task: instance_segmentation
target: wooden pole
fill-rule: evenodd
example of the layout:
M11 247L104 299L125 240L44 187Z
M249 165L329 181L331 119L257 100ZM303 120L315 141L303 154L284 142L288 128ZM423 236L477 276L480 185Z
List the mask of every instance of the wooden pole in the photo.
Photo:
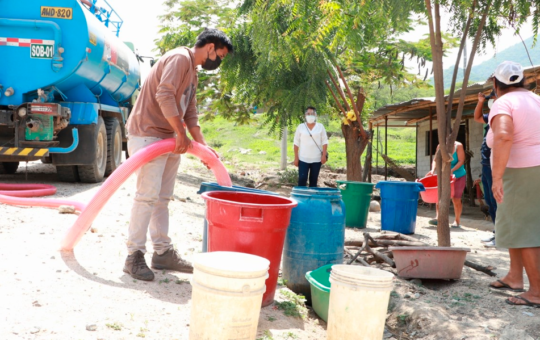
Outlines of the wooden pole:
M433 137L432 124L433 120L432 107L430 107L429 110L429 120L430 124L429 141L429 145L430 163L430 167L431 167L433 160Z
M388 156L387 145L387 138L388 118L386 115L385 120L385 150L384 154L387 156ZM388 166L386 161L385 163L385 180L387 180L388 176Z
M379 127L378 125L377 127L377 140L376 145L377 145L376 149L377 153L376 162L376 172L378 175L378 166L379 152L379 145L378 141L380 140Z

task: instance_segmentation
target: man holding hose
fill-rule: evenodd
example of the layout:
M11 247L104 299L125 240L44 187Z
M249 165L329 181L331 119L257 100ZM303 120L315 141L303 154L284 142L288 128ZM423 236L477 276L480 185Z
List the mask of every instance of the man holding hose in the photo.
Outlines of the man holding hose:
M176 145L173 152L158 157L141 167L137 172L137 187L130 219L127 244L128 254L123 271L136 279L150 281L154 279L154 274L144 259L147 232L149 229L154 251L150 267L161 270L171 270L190 273L194 270L190 263L182 259L178 251L174 248L168 235L169 225L168 205L173 195L175 181L180 162L180 154L185 154L192 145L185 128L196 142L206 145L198 120L196 105L196 93L198 81L197 66L201 65L204 70L214 70L219 67L222 59L234 50L231 41L222 31L215 29L205 29L198 37L194 48L180 47L164 54L150 71L127 123L128 135L128 153L132 154L151 144L167 138L176 138Z

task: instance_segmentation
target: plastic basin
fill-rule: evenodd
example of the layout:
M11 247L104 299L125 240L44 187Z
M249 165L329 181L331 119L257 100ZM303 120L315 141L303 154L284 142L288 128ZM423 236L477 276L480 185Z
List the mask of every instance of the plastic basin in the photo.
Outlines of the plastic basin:
M403 278L436 279L460 279L467 252L471 252L469 248L439 247L390 247L389 249L393 252L394 258L399 276Z
M351 181L336 181L341 192L342 198L345 204L346 210L346 226L354 228L366 228L367 221L374 184L372 183L357 182Z
M429 203L438 203L438 179L436 174L432 176L428 176L415 181L424 185L425 191L420 192L421 197L424 202ZM452 174L451 181L451 197L455 196L454 195L454 183L456 178Z
M206 203L206 217L208 221L208 252L223 251L236 252L256 255L270 260L269 277L266 281L266 291L263 297L262 306L267 306L273 302L276 288L286 232L290 223L291 211L297 204L294 200L283 197L240 192L214 191L201 194Z
M322 319L326 322L328 321L328 314L330 294L331 285L330 280L331 269L334 264L330 264L319 268L313 271L306 273L306 278L311 286L311 290L312 306L316 314Z
M405 234L413 234L415 230L417 214L419 192L426 190L422 184L423 183L413 182L385 181L377 182L376 188L380 189L381 203L381 229Z

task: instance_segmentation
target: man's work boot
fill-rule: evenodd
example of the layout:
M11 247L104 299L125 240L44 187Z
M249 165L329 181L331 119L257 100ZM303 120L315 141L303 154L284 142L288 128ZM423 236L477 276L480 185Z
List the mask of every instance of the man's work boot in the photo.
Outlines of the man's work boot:
M150 268L147 265L144 258L144 254L139 250L132 254L127 257L123 271L131 275L135 279L147 281L152 281L154 278L154 274Z
M187 273L193 273L193 266L187 261L182 259L177 250L173 248L171 248L161 255L159 255L155 251L152 258L151 267L159 270L170 270L182 272Z

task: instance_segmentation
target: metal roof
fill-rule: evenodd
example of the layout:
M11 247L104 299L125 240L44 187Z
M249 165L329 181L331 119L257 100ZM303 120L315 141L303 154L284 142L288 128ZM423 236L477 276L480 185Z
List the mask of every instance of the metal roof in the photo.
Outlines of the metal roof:
M430 110L434 117L436 108L435 97L427 97L425 98L417 98L401 103L387 105L378 109L371 113L369 120L374 126L384 126L385 118L387 117L392 126L410 126L430 117ZM482 92L487 93L493 89L493 82L490 78L484 82L475 83L470 85L466 88L465 101L463 116L471 115L477 103L477 93ZM532 85L535 79L540 79L540 65L524 68L524 75L526 78L526 84ZM462 88L454 92L453 101L454 105L453 114L455 114ZM448 105L448 94L445 98L445 105Z

